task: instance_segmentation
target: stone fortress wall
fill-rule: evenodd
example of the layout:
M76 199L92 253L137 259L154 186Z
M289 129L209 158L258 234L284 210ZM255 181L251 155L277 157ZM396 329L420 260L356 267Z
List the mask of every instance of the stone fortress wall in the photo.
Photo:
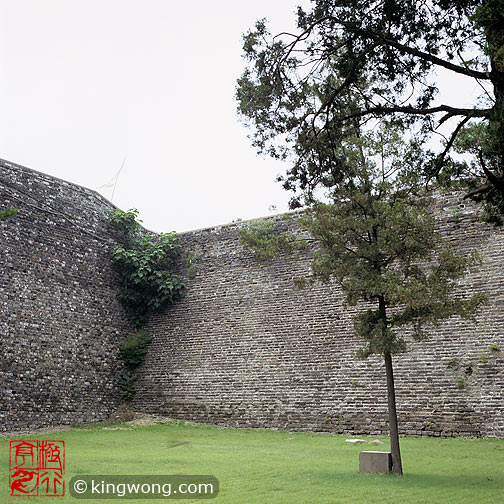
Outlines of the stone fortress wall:
M385 371L378 356L361 361L353 355L361 342L353 335L351 319L357 308L344 306L342 293L336 285L317 285L301 292L293 287L291 278L309 272L309 255L303 252L295 262L282 259L260 264L239 244L239 231L246 221L180 234L184 253L199 253L195 275L186 278L187 294L182 301L151 316L148 329L153 338L145 364L140 368L134 405L137 409L183 419L235 426L354 433L381 433L387 431ZM116 407L120 399L116 385L119 368L118 347L129 329L116 299L117 281L111 270L108 249L113 243L104 225L103 212L112 205L94 192L4 161L0 161L0 206L16 206L22 210L15 218L0 223L0 243L2 247L2 276L0 280L0 332L3 341L0 363L0 429L102 420ZM478 250L485 260L482 266L458 285L458 295L482 289L490 293L490 304L480 312L477 324L452 318L431 331L429 341L410 342L410 352L394 358L400 430L402 434L446 436L464 435L504 437L504 231L478 221L478 208L453 194L437 198L434 210L440 228L460 251ZM297 213L288 221L282 216L273 217L283 229L293 228ZM502 351L490 350L494 344Z
M118 405L117 375L121 366L117 349L129 328L116 297L116 278L112 272L108 251L113 242L105 226L104 211L114 206L93 191L5 161L0 160L0 208L19 207L18 215L0 223L1 274L0 279L0 431L59 424L92 422L105 419Z

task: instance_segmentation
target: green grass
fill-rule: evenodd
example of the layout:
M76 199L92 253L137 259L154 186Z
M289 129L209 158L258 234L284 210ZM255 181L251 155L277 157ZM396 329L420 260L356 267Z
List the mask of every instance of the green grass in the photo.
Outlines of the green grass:
M212 474L220 480L220 492L214 503L287 503L400 504L483 504L504 502L504 439L401 438L401 445L405 475L401 478L394 475L362 474L358 473L358 453L362 450L388 450L388 440L381 437L385 444L377 447L370 445L347 445L345 436L326 434L294 433L287 431L219 428L214 426L186 424L174 420L169 424L135 428L131 430L103 430L104 425L49 434L24 436L23 439L63 439L66 444L66 481L76 474ZM0 502L24 503L79 502L68 494L63 498L13 498L8 496L8 438L0 438L1 481ZM93 499L85 502L114 502L110 500ZM160 502L153 499L143 499L136 502ZM205 502L193 499L182 502Z

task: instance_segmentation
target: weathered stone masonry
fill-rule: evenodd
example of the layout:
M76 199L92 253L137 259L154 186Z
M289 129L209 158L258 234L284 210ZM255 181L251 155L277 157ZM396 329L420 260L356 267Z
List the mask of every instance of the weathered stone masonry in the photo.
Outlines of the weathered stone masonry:
M141 410L164 413L179 418L229 425L359 433L386 432L385 372L379 357L361 361L353 356L360 342L352 333L351 318L356 308L343 306L341 292L334 284L301 291L294 289L290 278L308 272L310 257L302 254L298 263L281 260L260 264L239 243L239 229L247 223L238 223L181 234L184 251L199 252L196 277L187 279L188 291L184 300L152 316L149 327L153 339L145 365L140 369L135 406ZM0 160L0 207L16 206L22 210L16 217L0 224L1 270L0 285L0 430L55 424L103 420L117 405L118 347L129 329L116 299L116 279L112 272L107 249L113 244L103 222L103 212L113 206L94 192ZM411 343L411 352L394 359L401 431L407 434L504 436L504 278L503 263L504 233L478 221L476 207L467 204L463 209L455 197L439 197L435 210L441 228L462 251L477 248L484 257L484 265L460 284L459 293L481 290L490 292L491 304L480 313L477 325L452 318L434 329L428 342ZM293 223L277 216L280 226L291 227ZM456 386L459 376L467 384L463 389ZM492 343L503 351L490 351Z
M117 348L128 330L122 309L116 300L116 280L111 270L108 247L113 243L105 227L104 211L113 206L95 192L4 161L0 161L0 206L21 209L15 217L0 223L1 274L0 279L0 431L54 424L102 421L118 404L117 376L120 365Z
M159 412L178 418L229 425L356 433L378 433L387 431L385 370L378 356L362 362L353 356L360 343L353 333L351 320L356 308L343 306L341 290L334 284L301 291L294 289L290 278L309 272L309 255L301 255L298 263L279 260L260 264L239 244L239 230L245 222L181 234L181 241L185 249L200 253L197 277L188 280L188 292L183 301L152 317L149 328L154 339L138 383L137 407L149 412ZM491 343L504 350L504 280L503 261L504 233L478 221L476 208L453 197L439 197L435 210L440 227L461 250L468 251L475 248L484 256L485 264L458 287L459 294L484 289L490 291L491 305L483 310L476 325L453 317L433 330L430 341L410 344L411 352L394 358L401 433L411 434L504 436L504 352L489 351ZM289 228L293 225L278 215L279 225ZM468 385L464 388L458 388L458 377Z

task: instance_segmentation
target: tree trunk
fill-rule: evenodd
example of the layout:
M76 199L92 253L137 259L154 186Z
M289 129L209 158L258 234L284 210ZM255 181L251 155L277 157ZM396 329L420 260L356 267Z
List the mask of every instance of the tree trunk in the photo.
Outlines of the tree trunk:
M392 358L390 353L386 352L384 355L387 380L388 412L389 419L390 439L391 452L392 456L393 470L399 475L403 475L401 457L399 443L398 427L396 407L395 391L392 362Z
M485 29L485 33L488 45L491 66L490 79L494 87L495 102L490 119L490 129L493 137L492 142L492 150L498 154L499 168L494 174L494 177L489 178L490 183L499 191L504 199L504 64L503 60L504 50L504 17L502 14L502 3L494 2L486 2L488 11L487 17L483 25Z
M387 382L388 413L389 419L390 440L393 469L398 475L403 475L399 443L398 427L396 407L395 391L391 353L385 350L384 354ZM387 317L386 304L384 295L380 295L378 299L379 303L379 308L380 318L383 323L383 338L386 339L386 331L388 322Z

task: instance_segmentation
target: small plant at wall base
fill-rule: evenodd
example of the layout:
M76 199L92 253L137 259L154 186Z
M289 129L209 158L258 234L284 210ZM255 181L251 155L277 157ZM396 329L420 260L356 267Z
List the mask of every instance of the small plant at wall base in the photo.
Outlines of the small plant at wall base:
M116 271L120 274L123 281L123 287L118 297L126 311L133 325L138 328L146 322L148 313L167 305L175 302L183 297L185 286L178 275L173 274L170 270L179 250L176 233L172 232L155 235L141 233L141 227L137 220L138 213L135 209L125 212L116 208L107 213L111 226L120 233L118 237L122 244L113 248L111 252Z
M133 371L142 364L145 358L151 338L145 329L140 329L134 333L130 334L120 348L120 353L127 368L126 371L121 372L119 379L119 386L121 391L121 395L124 400L129 401L134 397L135 391L134 386L137 376Z
M132 400L135 394L135 387L134 385L137 379L137 375L133 374L128 370L126 371L121 371L119 378L119 388L121 392L121 397L124 401L128 401L128 402Z

